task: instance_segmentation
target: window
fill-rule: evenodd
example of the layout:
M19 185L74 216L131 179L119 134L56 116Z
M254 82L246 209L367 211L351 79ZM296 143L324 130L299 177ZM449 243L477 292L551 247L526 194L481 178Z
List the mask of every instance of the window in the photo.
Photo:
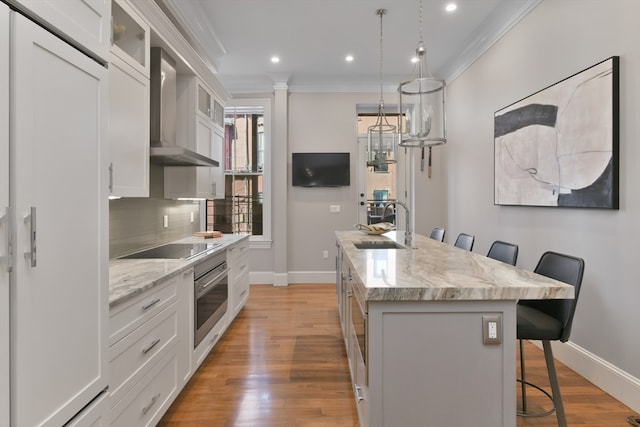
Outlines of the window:
M225 170L225 198L218 200L207 200L207 229L221 231L225 233L247 233L252 235L252 241L270 241L270 177L268 173L270 129L270 100L238 100L225 107L224 124L225 133L223 166Z

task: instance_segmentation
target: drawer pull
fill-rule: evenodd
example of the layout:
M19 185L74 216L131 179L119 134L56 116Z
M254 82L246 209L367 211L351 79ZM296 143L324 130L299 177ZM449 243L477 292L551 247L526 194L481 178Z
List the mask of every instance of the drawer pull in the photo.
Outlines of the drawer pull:
M142 307L143 310L145 311L149 309L160 302L162 300L159 298L156 299L150 302L143 306Z
M242 291L240 295L242 298L245 294L246 296L247 291L246 289Z
M361 387L357 386L355 387L356 391L356 394L357 402L360 402L365 399L364 398L360 393L361 389Z
M152 407L160 397L162 395L159 393L157 394L151 398L151 400L149 404L142 408L142 412L145 416L147 413Z
M217 332L211 340L210 343L214 343L218 337L219 336L219 332L218 334Z
M159 339L155 339L148 347L142 350L142 353L146 355L147 353L153 349L156 345L160 343L161 340Z

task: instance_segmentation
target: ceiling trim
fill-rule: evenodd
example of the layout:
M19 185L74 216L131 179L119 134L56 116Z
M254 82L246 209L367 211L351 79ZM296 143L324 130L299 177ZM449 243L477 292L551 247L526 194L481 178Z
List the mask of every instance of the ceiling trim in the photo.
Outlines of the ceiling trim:
M152 30L152 42L155 37L161 42L163 48L168 49L171 56L175 55L174 59L179 58L192 72L200 77L216 94L221 99L225 102L230 98L230 94L222 84L209 66L195 50L191 44L180 32L157 3L152 0L127 0L134 9L138 11L144 18L150 26Z
M207 15L201 2L195 1L189 3L188 7L180 6L176 6L177 0L155 0L160 7L181 31L184 36L203 59L206 63L207 62L216 73L219 69L220 60L227 52L217 35L214 28L208 20L201 18Z
M481 29L473 34L470 38L466 48L460 54L441 69L441 73L448 85L452 82L504 36L508 32L544 0L529 0L523 3L517 2L510 0L503 0L500 7L496 8L496 13L491 14L480 27Z

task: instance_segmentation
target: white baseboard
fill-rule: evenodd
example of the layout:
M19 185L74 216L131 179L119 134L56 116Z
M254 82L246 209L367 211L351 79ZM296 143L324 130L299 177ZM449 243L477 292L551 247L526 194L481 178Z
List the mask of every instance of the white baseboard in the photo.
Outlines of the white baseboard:
M640 413L640 379L633 376L572 342L563 343L557 342L552 342L552 346L555 358L577 373L627 406L637 413ZM542 344L538 341L531 341L540 348Z
M262 272L250 272L250 284L269 284L275 286L286 286L294 283L299 284L322 283L335 284L336 276L335 271L304 271L292 272L281 274L276 274L273 272L264 271Z

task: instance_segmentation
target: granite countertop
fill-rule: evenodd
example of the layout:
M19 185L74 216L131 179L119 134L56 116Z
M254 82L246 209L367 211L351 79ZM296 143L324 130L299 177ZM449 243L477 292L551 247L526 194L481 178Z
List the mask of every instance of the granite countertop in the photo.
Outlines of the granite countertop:
M397 249L357 249L354 243L366 241L393 241L403 246L404 233L389 232L382 235L367 235L359 231L335 231L338 241L356 276L360 280L355 281L360 287L359 291L370 301L470 300L564 299L574 298L574 290L573 286L489 258L483 255L463 250L420 235L415 235L413 248Z
M112 308L129 300L171 277L191 268L194 262L207 255L203 255L186 260L174 259L111 259L109 263L109 306ZM231 234L224 234L221 238L207 239L200 237L190 237L169 243L223 243L207 254L212 254L228 248L234 244L249 237L249 235Z

